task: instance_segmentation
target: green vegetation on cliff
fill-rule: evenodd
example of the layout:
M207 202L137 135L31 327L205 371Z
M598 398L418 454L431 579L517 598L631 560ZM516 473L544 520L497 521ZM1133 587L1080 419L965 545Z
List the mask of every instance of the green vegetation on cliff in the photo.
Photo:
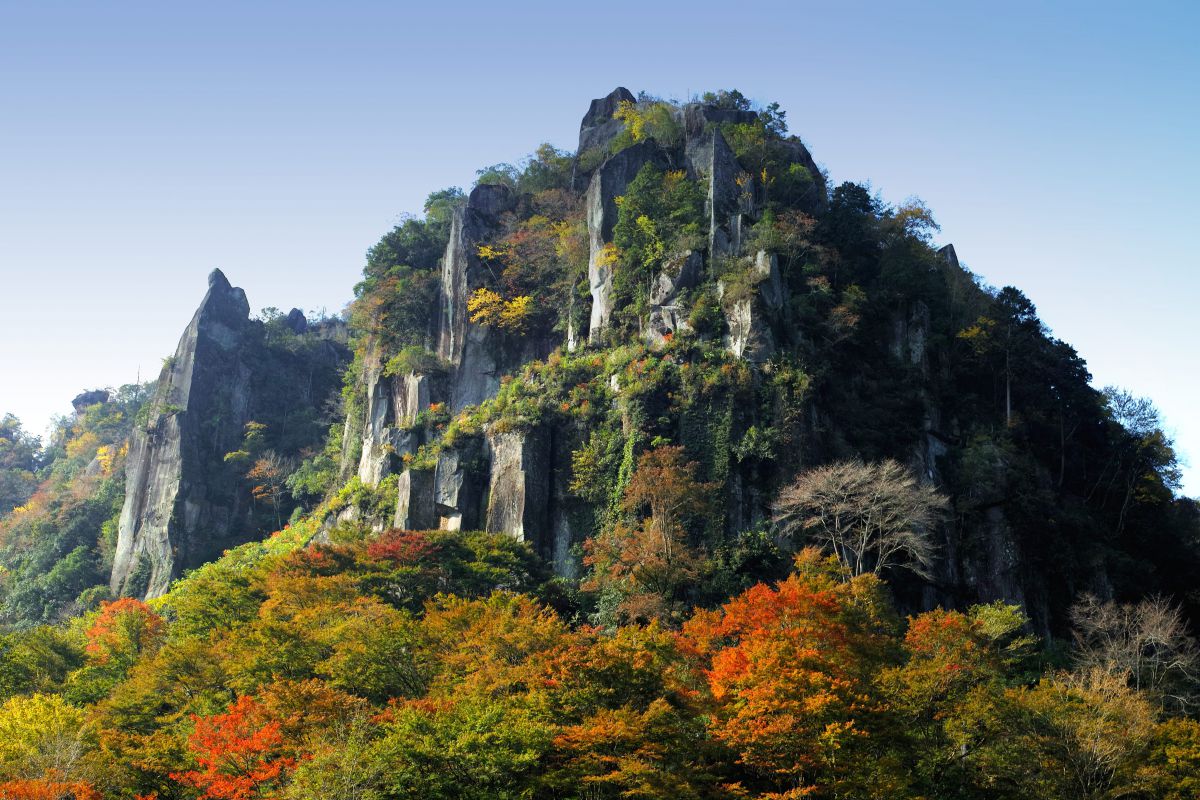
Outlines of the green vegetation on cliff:
M19 798L797 798L1187 798L1200 791L1200 650L1187 631L1200 617L1200 510L1179 495L1177 460L1153 405L1123 390L1094 388L1083 359L1048 330L1019 289L987 287L932 237L940 228L919 199L892 205L857 183L831 186L776 104L761 109L733 90L678 104L620 89L591 103L575 155L545 144L521 164L484 167L472 191L441 190L371 248L347 318L352 352L335 414L324 403L340 360L341 325L313 333L301 317L268 310L253 324L224 276L210 284L253 346L230 345L222 330L186 333L180 352L213 373L236 361L255 414L233 414L239 393L202 395L229 412L198 419L173 363L152 395L129 387L67 419L44 451L7 418L0 433L0 532L6 631L0 639L0 797ZM107 586L123 506L160 532L159 594L136 569ZM126 443L159 448L161 485L184 469L188 497L160 508L124 486ZM215 453L189 462L160 447L175 424ZM223 348L215 357L188 343L208 337ZM197 552L181 579L171 555Z

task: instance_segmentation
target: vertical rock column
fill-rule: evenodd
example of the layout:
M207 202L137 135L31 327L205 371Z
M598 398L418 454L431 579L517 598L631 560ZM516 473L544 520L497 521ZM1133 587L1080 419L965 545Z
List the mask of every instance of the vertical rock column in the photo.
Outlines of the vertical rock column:
M467 311L467 303L472 293L484 284L486 268L482 265L477 253L478 245L486 242L494 232L500 217L512 208L516 200L511 190L502 185L479 185L472 191L465 206L455 212L451 225L450 237L443 260L437 340L437 355L454 366L449 395L452 410L457 411L493 396L499 387L499 372L490 329L471 323Z
M486 530L508 534L521 541L528 541L540 547L548 535L548 517L551 483L551 469L550 438L546 430L540 427L527 431L491 432L487 434L491 463L486 524Z
M242 355L249 338L249 306L243 290L232 287L219 269L210 274L208 291L159 378L148 425L134 433L127 462L126 495L122 509L110 587L114 594L162 595L184 566L194 566L219 547L230 536L241 511L239 496L225 474L224 454L237 449L247 417L251 377Z
M710 258L738 254L741 247L743 223L742 211L748 211L753 195L752 177L743 170L725 139L715 127L709 126L693 135L689 135L685 150L689 177L703 181L706 189L705 212L709 229L709 246Z
M610 323L612 312L612 289L613 265L608 260L606 247L611 241L617 217L616 198L625 192L629 184L646 164L665 165L665 159L659 147L650 139L616 153L602 164L592 177L585 199L589 242L589 284L592 301L589 330L589 341L596 342Z

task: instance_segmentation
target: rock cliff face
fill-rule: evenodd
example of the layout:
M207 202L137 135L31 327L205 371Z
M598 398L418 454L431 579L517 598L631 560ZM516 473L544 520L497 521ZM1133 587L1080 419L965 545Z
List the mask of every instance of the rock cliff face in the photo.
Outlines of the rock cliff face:
M506 358L502 342L489 329L471 322L467 309L467 302L473 292L484 284L483 267L477 253L478 245L485 243L495 229L501 215L511 210L517 200L511 190L502 185L480 185L472 191L465 206L455 211L448 244L443 260L437 343L437 356L453 365L449 395L451 407L455 411L479 403L496 393Z
M719 124L753 122L755 113L696 103L682 108L678 119L686 138L677 157L650 138L610 154L591 174L583 197L589 241L588 282L591 305L587 339L599 345L611 323L613 264L609 252L617 216L617 199L647 163L664 170L677 163L704 187L707 247L670 256L651 287L643 338L650 347L663 346L676 332L688 330L686 296L711 274L714 260L739 253L745 230L756 217L755 184L719 131ZM404 528L437 527L445 529L483 528L528 540L566 575L577 568L570 550L577 542L568 492L570 452L558 453L553 430L539 429L487 433L484 441L441 447L432 468L404 470L400 476L394 525ZM417 395L406 389L405 402L418 411L439 400L448 401L452 413L467 409L496 394L502 377L534 358L544 357L560 341L508 342L498 333L470 322L466 308L468 298L486 279L476 248L495 234L502 216L516 209L519 200L506 186L477 186L453 219L441 269L441 288L435 334L438 357L451 367L443 395ZM745 260L752 290L727 304L730 334L725 345L737 356L757 364L768 360L776 347L771 328L778 324L785 300L776 260L764 252ZM359 474L364 483L376 483L399 465L397 455L413 451L422 432L395 436L400 401L394 380L379 375L378 360L368 361L367 413ZM580 126L580 153L607 149L623 125L611 117L622 101L635 101L632 94L621 88L592 103ZM802 153L818 182L823 180L806 150ZM745 490L745 504L761 504L753 491ZM762 509L740 513L740 517L761 516Z
M159 378L147 423L133 434L126 466L126 497L121 513L111 583L113 593L152 597L163 594L172 578L219 555L225 549L259 535L244 470L224 458L241 447L246 422L272 419L281 412L315 411L336 384L336 376L346 360L346 350L332 329L303 351L278 350L269 342L262 323L250 319L247 297L218 270L210 274L208 291ZM295 330L295 318L287 322Z
M696 102L671 110L676 129L655 112L663 143L650 138L616 149L623 126L611 114L633 94L621 88L593 102L580 124L579 147L570 175L552 190L570 224L587 226L587 275L569 274L563 302L571 309L589 307L585 332L563 308L538 335L518 336L470 322L467 304L475 289L504 283L477 249L512 237L547 204L547 195L495 185L477 186L453 216L439 270L437 310L427 332L441 365L435 374L384 375L387 353L368 353L362 375L365 418L346 438L361 436L362 456L342 469L370 486L397 475L395 516L359 520L369 528L488 530L527 541L565 576L580 570L579 543L597 528L641 452L657 439L681 443L721 494L707 544L730 545L746 532L769 528L770 502L780 486L814 464L849 458L904 460L924 480L955 496L955 520L938 532L940 559L933 582L903 589L915 603L963 603L995 599L1026 603L1038 626L1051 617L1042 595L1021 567L1032 544L1014 513L1003 468L1012 454L976 448L959 402L949 354L959 331L979 315L972 306L988 302L959 264L952 245L934 254L921 244L885 263L880 253L890 245L878 235L886 214L844 186L830 195L823 174L799 138L774 136L766 156L742 127L767 121L752 111ZM687 235L669 234L644 284L629 290L631 309L614 309L614 233L621 197L644 166L684 171L704 206L685 208ZM564 382L548 404L515 392L493 406L481 407L530 362L562 357ZM573 456L595 458L602 490L590 495L573 482ZM955 485L967 467L976 474L994 461L991 491L964 492ZM174 463L170 417L161 420L165 443L153 457ZM140 492L152 496L175 479L169 472ZM584 396L600 411L576 414L572 404ZM547 364L528 368L533 376L556 375ZM987 392L987 381L967 391ZM500 409L506 403L533 411Z
M667 260L651 288L650 301L651 308L645 331L646 344L653 347L664 345L677 331L688 330L687 309L680 304L683 294L699 283L703 270L703 254L697 251L686 251Z
M384 478L398 471L404 455L415 453L420 443L420 433L413 429L417 416L442 394L440 376L411 373L394 376L385 375L377 353L369 352L365 359L366 397L367 401L362 433L361 452L357 468L359 479L368 486L376 486Z
M718 129L710 127L699 129L687 138L686 153L689 176L702 181L706 189L705 212L709 228L709 252L714 257L738 253L740 249L744 215L753 212L753 177L739 165L733 152Z
M493 433L488 434L490 457L490 474L486 526L487 531L507 533L522 541L526 539L538 543L548 530L551 477L550 440L547 431L538 428L530 431Z
M779 319L785 299L776 256L759 250L749 267L751 287L732 297L726 295L726 286L722 283L718 283L718 293L725 304L728 333L724 339L727 350L736 357L760 364L768 361L775 351L775 339L771 326L773 320Z
M655 142L647 140L625 149L606 160L594 174L588 187L585 199L589 240L589 254L588 275L592 302L589 331L589 339L596 343L609 324L613 310L611 301L612 293L613 265L605 247L610 244L617 217L616 198L621 195L645 164L666 165L664 155Z

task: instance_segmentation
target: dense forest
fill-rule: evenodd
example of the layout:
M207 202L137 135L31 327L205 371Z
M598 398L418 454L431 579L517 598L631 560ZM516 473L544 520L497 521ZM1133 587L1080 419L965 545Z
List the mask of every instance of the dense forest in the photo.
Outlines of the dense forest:
M1192 798L1200 794L1200 649L1190 635L1200 618L1200 507L1180 494L1178 461L1153 404L1122 388L1093 386L1085 362L1040 321L1033 302L1014 287L990 288L963 266L921 200L889 203L863 184L832 184L775 104L759 107L734 90L679 103L617 89L584 115L575 153L543 145L522 162L481 168L472 191L440 190L372 247L345 318L312 320L270 308L251 318L245 296L216 271L200 309L155 383L82 393L45 444L5 416L0 435L0 798L197 798Z

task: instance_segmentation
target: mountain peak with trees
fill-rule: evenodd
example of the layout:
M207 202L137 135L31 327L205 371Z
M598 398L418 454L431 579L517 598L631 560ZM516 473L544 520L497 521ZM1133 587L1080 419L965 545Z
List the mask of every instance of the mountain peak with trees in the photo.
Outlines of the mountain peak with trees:
M1085 362L1040 321L1034 303L1015 287L990 288L964 266L919 198L890 204L865 185L833 181L789 127L785 110L727 89L676 102L621 88L589 104L574 153L543 144L523 161L482 167L472 189L444 188L367 250L362 279L342 320L251 307L220 271L155 383L83 392L45 445L7 416L0 429L0 796L18 798L802 798L1190 798L1200 786L1200 651L1191 635L1199 615L1200 509L1180 494L1177 459L1154 405L1124 389L1093 387Z

